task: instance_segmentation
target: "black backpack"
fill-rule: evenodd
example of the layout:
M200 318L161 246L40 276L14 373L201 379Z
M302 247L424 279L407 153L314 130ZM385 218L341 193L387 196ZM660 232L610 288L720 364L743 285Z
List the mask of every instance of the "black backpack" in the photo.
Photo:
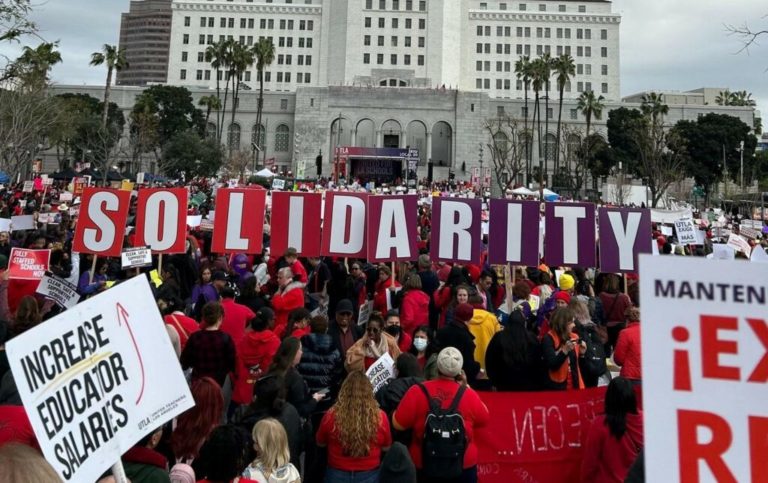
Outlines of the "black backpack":
M604 347L594 329L583 327L579 333L581 337L585 342L587 347L583 358L580 358L580 369L582 373L582 377L587 387L596 387L599 378L607 372L606 357Z
M425 477L440 479L453 479L461 476L463 469L463 464L467 443L463 417L458 411L458 406L466 388L464 384L460 386L449 408L443 410L438 401L432 398L423 384L417 383L426 396L429 406L429 411L426 416L422 449L422 470Z

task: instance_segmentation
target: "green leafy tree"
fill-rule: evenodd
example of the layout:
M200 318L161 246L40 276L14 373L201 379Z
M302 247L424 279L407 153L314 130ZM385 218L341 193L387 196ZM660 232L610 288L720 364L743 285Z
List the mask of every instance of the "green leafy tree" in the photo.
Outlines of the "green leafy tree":
M91 58L90 65L95 66L106 65L107 69L107 75L105 84L104 107L102 114L102 128L107 128L107 123L108 111L107 107L109 103L112 82L113 72L128 68L129 64L126 58L125 49L112 45L104 44L101 52L95 52L91 54Z
M186 130L175 133L163 147L162 156L160 167L163 173L171 177L178 178L184 176L188 178L199 176L214 176L221 167L223 159L223 153L220 145L214 139L203 139L196 130Z
M204 96L199 99L198 104L199 106L204 107L206 111L205 118L206 129L209 121L210 115L212 111L217 111L217 120L218 118L218 112L221 108L221 103L219 97L212 95L208 96Z
M203 114L195 105L190 91L184 87L160 85L147 88L137 99L132 110L132 114L153 115L157 120L157 146L162 146L178 133L192 130L203 136L205 132L205 123Z
M255 60L259 85L259 93L257 109L256 131L255 135L256 142L261 139L261 134L263 111L264 83L264 71L271 65L275 58L275 46L270 38L260 38L258 42L253 46L253 53ZM261 150L265 147L260 146Z
M3 0L0 4L0 42L16 42L22 37L26 35L35 35L38 29L37 26L30 18L32 11L33 4L28 0ZM0 69L0 82L4 82L14 80L18 73L15 62L11 59L4 55L0 54L1 61L5 61Z
M238 42L235 42L232 47L231 62L234 88L233 91L233 101L230 126L234 125L236 113L238 106L240 86L243 74L254 64L254 55L252 49L247 48ZM228 145L228 158L231 160L233 150L239 150L240 146L234 146L233 140L229 140Z
M58 42L42 43L35 48L25 46L20 57L16 60L15 64L16 74L22 88L35 90L47 88L49 81L49 75L52 67L62 61L61 53L57 50L58 46Z
M640 110L622 107L609 111L607 122L608 141L613 151L613 155L616 163L621 162L623 167L629 172L633 172L636 168L637 161L640 156L638 144L635 142L634 135L642 126L644 122L644 116Z
M589 165L589 160L592 154L593 142L596 138L590 135L590 129L593 119L601 119L604 106L604 97L601 95L596 97L594 92L590 90L584 92L578 97L577 110L581 112L585 117L586 123L585 135L583 141L583 145L580 151L582 158L582 163L585 167ZM593 186L596 186L596 181L593 177Z

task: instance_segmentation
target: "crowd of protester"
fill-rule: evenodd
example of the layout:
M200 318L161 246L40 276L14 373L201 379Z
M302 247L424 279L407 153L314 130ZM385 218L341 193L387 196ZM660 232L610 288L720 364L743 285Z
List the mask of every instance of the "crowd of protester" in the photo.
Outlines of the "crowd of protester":
M637 277L547 266L501 268L482 263L463 265L436 263L429 256L430 207L422 206L419 218L421 255L412 263L372 264L363 259L300 258L295 248L272 254L266 225L263 253L219 256L210 252L211 232L197 228L189 231L185 253L164 257L153 287L157 303L180 363L189 380L195 406L142 439L121 459L131 482L305 482L349 483L440 481L470 483L478 480L477 430L489 424L490 415L478 391L571 391L608 384L604 413L595 420L587 438L580 480L587 482L642 481L642 464L635 464L643 445L641 400L640 315ZM35 293L36 282L7 278L7 261L11 246L52 249L50 272L75 283L83 301L130 277L146 276L150 269L122 271L119 260L99 258L91 275L91 256L71 252L75 203L56 203L65 185L54 184L43 193L6 189L0 196L0 217L46 214L36 230L0 234L0 345L61 312L61 308ZM4 350L0 352L0 481L56 481L47 471L23 407ZM460 452L458 472L442 475L434 471L436 451L425 456L427 417L440 410L461 414L466 441ZM386 353L395 361L396 377L375 393L365 371ZM190 183L190 214L205 214L215 208L210 184L203 181ZM675 240L654 232L662 255ZM364 324L358 324L362 306L370 300L374 309ZM689 254L704 255L707 248L683 247ZM33 479L31 467L42 475Z

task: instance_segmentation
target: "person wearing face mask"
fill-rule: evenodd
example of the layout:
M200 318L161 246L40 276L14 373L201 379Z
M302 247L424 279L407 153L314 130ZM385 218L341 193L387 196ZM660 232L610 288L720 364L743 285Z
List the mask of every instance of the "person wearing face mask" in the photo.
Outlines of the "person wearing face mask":
M383 330L384 323L383 319L379 313L372 313L369 319L365 334L346 352L345 367L347 372L360 371L365 371L387 352L394 361L401 353L394 338Z
M413 341L409 352L415 356L416 360L426 379L431 380L437 377L436 359L438 350L433 342L433 330L428 326L424 325L417 328L413 334Z
M412 342L412 338L407 331L402 330L400 322L400 318L398 310L393 309L388 312L387 311L384 329L388 334L394 337L401 352L406 352L411 348Z

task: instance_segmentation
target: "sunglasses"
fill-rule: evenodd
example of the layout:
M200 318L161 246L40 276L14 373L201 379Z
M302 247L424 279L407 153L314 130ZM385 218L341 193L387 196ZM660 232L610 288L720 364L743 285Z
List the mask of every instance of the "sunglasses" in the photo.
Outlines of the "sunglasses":
M373 327L369 327L365 330L370 333L377 333L381 332L381 329L379 328Z

